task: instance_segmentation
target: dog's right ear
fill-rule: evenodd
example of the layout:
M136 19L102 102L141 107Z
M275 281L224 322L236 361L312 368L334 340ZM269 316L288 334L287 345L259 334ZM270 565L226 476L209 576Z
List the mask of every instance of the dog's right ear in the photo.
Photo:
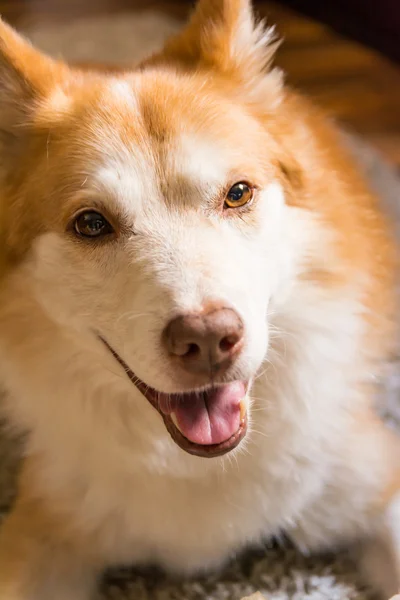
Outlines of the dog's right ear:
M171 65L189 72L201 70L220 75L232 82L250 98L254 100L258 95L264 103L268 97L279 103L282 82L281 74L272 65L275 53L280 43L273 27L267 27L264 22L256 20L251 0L199 0L191 19L182 31L167 41L162 51L154 55L148 60L143 62L143 66Z

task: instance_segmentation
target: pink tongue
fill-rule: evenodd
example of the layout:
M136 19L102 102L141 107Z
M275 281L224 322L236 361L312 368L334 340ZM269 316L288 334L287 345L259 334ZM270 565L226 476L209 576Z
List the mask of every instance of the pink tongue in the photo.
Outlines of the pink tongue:
M241 382L235 382L217 388L208 392L187 394L180 398L173 409L181 432L188 440L196 444L203 445L219 444L229 439L240 428L240 403L245 395L245 385Z

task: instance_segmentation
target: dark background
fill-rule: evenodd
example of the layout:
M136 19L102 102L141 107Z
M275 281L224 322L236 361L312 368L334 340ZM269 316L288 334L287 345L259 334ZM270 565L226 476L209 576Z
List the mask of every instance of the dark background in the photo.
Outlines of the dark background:
M283 0L281 3L296 9L330 25L343 34L350 36L379 50L395 60L400 62L400 0Z

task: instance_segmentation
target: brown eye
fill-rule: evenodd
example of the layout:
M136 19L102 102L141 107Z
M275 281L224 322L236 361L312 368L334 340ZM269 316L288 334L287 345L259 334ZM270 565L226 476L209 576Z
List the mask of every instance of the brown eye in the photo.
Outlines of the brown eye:
M253 199L254 191L247 183L243 182L239 182L232 186L226 195L225 202L224 206L228 208L238 208L250 203Z
M74 223L74 227L75 231L79 236L87 238L99 238L110 234L114 231L112 227L105 217L98 212L94 211L87 211L79 214Z

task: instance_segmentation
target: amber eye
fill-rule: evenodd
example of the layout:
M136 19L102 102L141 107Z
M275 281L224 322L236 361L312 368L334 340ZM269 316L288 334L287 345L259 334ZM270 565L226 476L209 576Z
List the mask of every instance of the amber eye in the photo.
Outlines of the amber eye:
M75 220L74 225L74 230L79 236L87 238L99 238L111 234L114 230L108 221L98 212L89 210L79 214Z
M225 207L230 208L238 208L250 203L253 198L254 190L247 183L243 182L239 182L232 186L228 192L225 199Z

